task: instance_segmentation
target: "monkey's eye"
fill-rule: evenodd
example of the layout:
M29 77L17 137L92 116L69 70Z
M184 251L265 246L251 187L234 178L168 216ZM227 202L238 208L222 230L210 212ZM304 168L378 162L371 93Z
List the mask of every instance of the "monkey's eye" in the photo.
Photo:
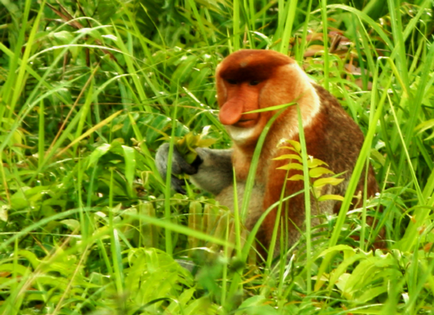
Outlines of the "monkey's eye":
M238 84L237 83L237 81L232 79L228 79L226 80L229 84L234 85Z
M254 86L259 84L261 82L258 80L252 80L254 81L250 81L249 84L249 85Z

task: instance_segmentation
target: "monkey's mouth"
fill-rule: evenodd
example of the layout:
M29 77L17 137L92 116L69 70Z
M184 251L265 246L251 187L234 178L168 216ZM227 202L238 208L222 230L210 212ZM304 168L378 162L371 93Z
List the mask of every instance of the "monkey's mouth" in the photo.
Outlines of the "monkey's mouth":
M256 119L240 119L239 121L234 124L233 125L233 126L238 127L246 128L254 126L256 123Z
M244 113L240 115L239 119L235 124L234 122L233 126L243 128L250 128L255 126L258 122L259 117L260 117L258 113Z

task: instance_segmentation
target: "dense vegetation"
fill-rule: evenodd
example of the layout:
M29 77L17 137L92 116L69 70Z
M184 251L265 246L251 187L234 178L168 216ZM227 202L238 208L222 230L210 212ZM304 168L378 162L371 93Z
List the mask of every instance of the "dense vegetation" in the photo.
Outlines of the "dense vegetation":
M396 0L251 1L73 0L1 0L0 20L0 314L24 314L434 314L433 208L434 204L434 87L433 0L404 1ZM361 200L358 210L347 212L351 195L346 196L339 216L325 217L321 228L313 227L312 236L302 237L295 246L274 261L262 261L230 232L241 225L229 212L218 207L211 196L189 185L186 195L174 194L155 170L155 151L163 141L173 141L191 132L215 141L213 148L229 148L230 140L217 119L213 72L225 55L241 48L272 49L292 55L314 80L334 94L367 136L359 161L359 175L365 163L373 164L382 193L371 200ZM373 251L371 244L382 227L387 241L384 248ZM376 213L377 225L372 229L366 225L366 215Z

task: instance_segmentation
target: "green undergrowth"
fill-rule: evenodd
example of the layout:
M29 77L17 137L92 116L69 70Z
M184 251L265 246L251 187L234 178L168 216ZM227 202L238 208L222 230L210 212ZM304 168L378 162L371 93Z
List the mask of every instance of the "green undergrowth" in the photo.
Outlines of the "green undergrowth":
M433 0L275 1L140 1L0 0L0 314L135 314L434 314L433 242L434 170L434 84ZM224 56L241 48L271 49L291 55L313 79L337 97L365 134L366 139L339 215L321 217L321 226L307 226L298 242L274 259L263 260L252 251L253 236L241 227L246 207L232 213L218 205L212 196L187 183L187 195L175 194L156 170L154 158L157 148L168 139L173 143L187 134L200 135L215 148L230 148L230 140L218 119L213 71ZM381 193L367 201L362 195L356 209L348 211L357 183L368 163L374 168ZM298 157L308 164L302 138ZM316 182L307 175L302 178L307 189ZM384 234L384 243L373 249L378 234ZM365 222L372 215L376 223L371 229Z

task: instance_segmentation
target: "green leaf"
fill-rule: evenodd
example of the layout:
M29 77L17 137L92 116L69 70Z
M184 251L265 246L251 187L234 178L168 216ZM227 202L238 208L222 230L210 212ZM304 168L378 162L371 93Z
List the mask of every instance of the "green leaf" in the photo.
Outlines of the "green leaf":
M8 206L5 205L1 205L0 208L0 220L4 222L7 222L8 220Z
M430 140L434 138L434 133L432 134L423 140L427 141Z
M280 314L278 311L269 305L267 305L267 300L264 296L258 295L257 295L246 299L240 306L238 311L234 314L239 315L245 314L252 315L275 315Z
M197 144L198 147L209 147L215 143L217 141L214 139L208 138L210 139L199 139L198 143Z
M193 163L197 156L197 152L196 152L195 148L200 147L208 147L215 143L215 139L204 139L204 136L206 136L209 128L204 128L202 134L195 135L193 132L190 132L183 137L175 142L175 145L178 151L184 158L189 164Z
M328 166L329 165L325 162L319 159L313 158L314 157L309 157L308 162L308 167L310 168L314 168L320 165L324 165Z
M185 305L186 305L191 301L195 301L194 297L193 299L193 295L196 291L196 288L191 288L183 291L179 298L173 300L170 304L165 310L166 315L167 314L182 314L182 312L180 312L180 306ZM184 312L184 314L189 314L185 312ZM193 314L195 313L190 313Z
M21 8L13 1L7 0L2 0L1 2L9 12L9 13L12 17L16 19L20 19L23 13Z
M332 200L343 201L344 199L344 197L339 195L330 194L328 195L323 195L318 198L318 201Z
M49 34L52 36L60 42L60 44L62 44L66 45L74 41L74 35L67 31L58 31L60 32L56 32Z
M33 252L26 250L19 250L18 255L20 257L26 258L32 265L33 269L34 268L38 267L41 261L38 258Z
M335 254L339 252L343 252L350 257L356 254L356 249L350 246L346 245L335 245L335 246L328 248L322 252L321 253L319 256L320 257L324 257L329 254Z
M340 275L340 276L337 280L337 281L330 282L330 284L334 284L339 290L343 292L345 288L347 280L348 280L351 275L352 274L346 273L344 273ZM346 297L349 298L351 297Z
M297 175L294 175L287 179L293 181L297 181L301 180L302 181L304 180L304 176L300 174L295 174Z
M95 149L90 155L88 159L88 164L87 168L88 168L95 165L99 159L99 158L105 154L111 149L111 145L107 143L105 143Z
M0 264L0 272L6 272L15 273L22 276L27 275L29 274L30 270L30 268L28 268L18 264L18 265L11 263L4 263Z
M321 175L329 174L333 174L335 173L326 168L322 167L316 167L309 170L309 176L312 178L317 178L323 176Z
M355 300L364 303L368 301L382 293L386 292L390 279L399 279L402 275L398 267L396 259L389 254L372 256L368 257L360 262L354 270L349 278L347 279L343 293L348 299Z
M299 142L294 140L287 140L284 142L286 142L292 145L292 146L295 150L296 152L300 153L301 151L301 146Z
M367 257L372 256L372 253L366 254L357 250L346 245L337 245L325 251L320 255L324 257L329 254L335 255L339 253L339 249L343 249L344 257L343 261L339 264L337 268L333 270L330 274L328 290L332 289L334 285L337 285L343 292L347 282L350 277L348 275L350 274L345 275L348 269L357 262L365 260Z
M102 23L108 23L105 21L110 21L110 19L116 20L113 18L116 17L117 10L120 8L114 3L117 3L111 0L100 0L96 2L98 4L98 8L97 13L98 11Z
M126 146L122 145L123 153L124 151L125 165L125 176L129 185L133 185L135 167L136 165L135 152L133 148Z
M80 222L78 220L72 219L67 219L60 221L60 223L65 224L69 229L73 231L77 230L77 232L80 228Z
M197 145L198 139L199 141L199 136L195 135L191 132L185 136L177 141L175 144L178 151L190 165L197 157L197 152L193 149L198 146Z
M419 134L423 132L428 129L433 128L434 128L434 119L430 119L430 120L425 121L421 123L417 126L416 125L415 130L418 130L417 134Z
M49 190L47 186L38 186L30 188L31 187L24 186L13 195L11 197L11 208L14 210L21 210L27 207L31 206L35 206L40 201L47 195L53 194L53 192ZM35 207L33 210L37 210Z
M288 160L294 159L300 162L302 162L302 158L298 155L294 154L286 154L279 156L275 158L272 159L275 160L283 160L290 159Z
M291 169L297 170L301 170L302 172L303 168L302 164L298 163L289 163L289 164L279 167L276 169L289 170L293 170Z
M317 180L314 181L313 186L314 187L321 187L326 185L329 184L334 186L340 184L345 179L341 178L327 177L329 178L321 178Z
M361 294L356 297L355 300L362 303L365 303L384 293L386 293L388 290L388 285L385 283L384 285L367 289L362 291Z

